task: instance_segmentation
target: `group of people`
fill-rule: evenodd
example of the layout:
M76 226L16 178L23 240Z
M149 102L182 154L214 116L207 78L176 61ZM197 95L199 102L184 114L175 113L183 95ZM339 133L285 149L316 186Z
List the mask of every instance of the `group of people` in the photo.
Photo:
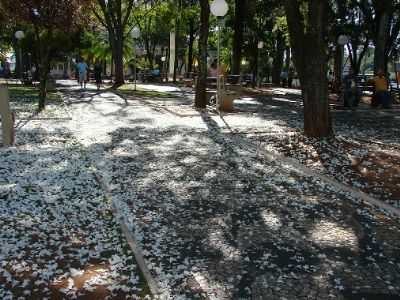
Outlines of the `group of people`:
M76 65L77 77L79 85L80 83L81 88L86 88L86 85L89 80L88 81L89 72L91 71L86 63L83 59L80 59L78 63ZM95 63L93 71L96 84L98 90L100 89L102 82L102 65L98 62L96 63Z
M384 108L390 108L392 103L391 96L389 92L389 82L385 76L384 72L381 70L379 70L374 78L373 78L366 83L373 86L373 94L371 102L371 107L377 107L381 105ZM361 99L362 93L360 89L360 83L358 77L353 74L355 73L351 72L344 78L342 90L343 94L343 101L344 107L351 108L357 107Z

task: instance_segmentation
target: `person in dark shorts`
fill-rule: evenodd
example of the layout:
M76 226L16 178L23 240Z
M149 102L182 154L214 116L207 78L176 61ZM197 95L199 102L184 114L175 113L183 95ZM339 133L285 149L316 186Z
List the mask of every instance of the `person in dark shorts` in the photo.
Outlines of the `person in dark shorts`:
M97 88L97 90L99 90L101 86L102 80L102 67L100 63L98 62L97 62L94 67L94 75Z
M359 89L359 83L357 78L351 70L348 75L344 78L343 86L344 98L344 102L343 104L345 108L356 108L358 105L360 101L361 95L361 93Z

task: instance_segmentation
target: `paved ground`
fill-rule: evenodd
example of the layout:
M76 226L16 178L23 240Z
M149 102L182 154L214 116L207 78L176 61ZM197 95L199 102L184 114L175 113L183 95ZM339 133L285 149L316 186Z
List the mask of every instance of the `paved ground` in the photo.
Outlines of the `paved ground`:
M254 103L258 104L251 114L262 115L267 120L280 120L287 125L287 130L278 134L260 130L254 133L243 131L243 135L261 144L262 148L280 153L293 158L317 171L327 174L346 184L357 188L383 201L395 206L400 207L400 144L400 111L397 106L392 110L372 109L365 105L355 111L332 108L332 114L336 138L321 140L305 138L298 129L302 126L301 98L293 93L284 96L261 97ZM250 108L239 104L238 109L244 112Z
M237 101L238 112L221 117L211 111L195 111L190 98L168 93L155 96L143 93L135 97L127 96L123 99L109 92L83 91L65 85L63 92L73 119L69 121L46 123L46 129L70 133L82 147L82 152L106 174L113 196L131 231L140 242L146 262L165 293L171 299L400 299L400 220L374 208L369 207L348 195L325 184L315 177L304 176L292 165L283 166L264 158L262 137L298 134L297 128L301 128L301 114L297 100L284 95L258 101L248 98Z
M112 204L107 200L93 173L91 160L82 146L65 126L69 116L63 105L50 105L48 111L39 115L33 114L32 103L25 98L11 98L13 107L17 111L17 146L7 149L0 147L0 300L21 299L144 299L149 292L145 282L136 266L133 254L127 244L112 213Z

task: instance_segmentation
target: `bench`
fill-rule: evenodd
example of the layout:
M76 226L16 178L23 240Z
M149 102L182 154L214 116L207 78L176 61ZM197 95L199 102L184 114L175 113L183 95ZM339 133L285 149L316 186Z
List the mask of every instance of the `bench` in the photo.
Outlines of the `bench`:
M159 75L147 74L143 74L142 80L144 84L145 83L147 82L154 83L152 82L160 83L162 82L162 78L161 74Z
M391 86L390 93L393 100L393 103L399 104L400 102L400 88L392 87Z
M184 84L185 87L194 87L196 83L196 74L193 72L186 72L181 80Z

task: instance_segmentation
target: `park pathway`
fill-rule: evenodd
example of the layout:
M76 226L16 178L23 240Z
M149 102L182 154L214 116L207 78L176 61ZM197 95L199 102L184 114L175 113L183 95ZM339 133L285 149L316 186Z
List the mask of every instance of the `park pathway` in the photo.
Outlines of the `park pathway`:
M135 263L133 255L112 212L112 203L104 198L104 193L93 172L91 158L82 144L78 143L67 126L69 116L63 106L49 104L47 110L40 114L32 114L21 106L28 106L33 103L22 97L17 97L11 100L17 101L17 138L15 147L0 148L0 300L47 299L150 299L147 285Z
M307 176L290 164L284 165L266 160L260 152L258 144L242 135L231 133L237 131L265 130L274 133L296 130L296 121L267 120L257 115L230 115L222 117L211 111L200 112L193 109L191 99L167 92L159 91L155 94L141 92L134 96L126 92L123 99L110 92L81 91L72 86L64 86L61 90L69 107L72 120L63 124L85 148L95 166L102 174L117 208L132 235L139 244L147 267L166 299L362 299L398 299L400 292L400 220L366 204L356 198L311 176Z

